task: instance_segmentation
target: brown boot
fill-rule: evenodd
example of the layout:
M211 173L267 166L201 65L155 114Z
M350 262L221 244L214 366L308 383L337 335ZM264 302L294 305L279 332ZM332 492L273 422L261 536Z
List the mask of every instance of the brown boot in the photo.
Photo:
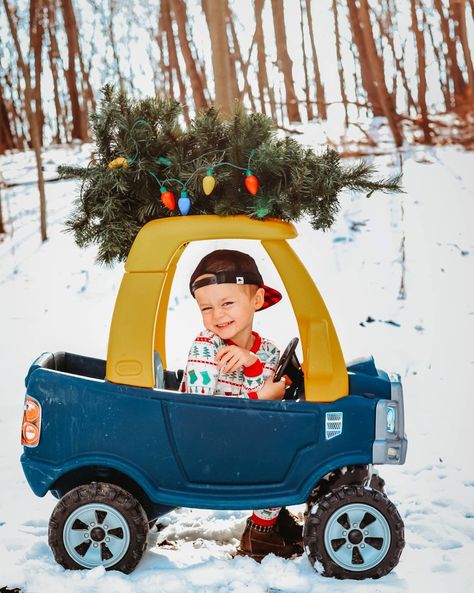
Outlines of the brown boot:
M267 554L271 553L284 558L289 558L296 553L295 547L291 544L287 544L281 535L276 532L274 526L260 526L253 523L249 517L241 538L239 547L236 554L243 556L250 556L259 563Z
M288 544L292 544L297 548L297 552L300 556L304 550L303 545L302 526L296 516L291 513L286 507L282 507L278 516L275 527L276 532L279 533Z

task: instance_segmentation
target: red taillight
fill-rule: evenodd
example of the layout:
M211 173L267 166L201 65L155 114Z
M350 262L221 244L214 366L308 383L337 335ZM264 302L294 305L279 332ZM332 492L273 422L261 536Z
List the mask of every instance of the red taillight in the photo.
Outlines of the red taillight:
M26 396L23 418L21 444L30 447L34 447L38 445L40 437L41 423L41 407L38 401L30 396Z

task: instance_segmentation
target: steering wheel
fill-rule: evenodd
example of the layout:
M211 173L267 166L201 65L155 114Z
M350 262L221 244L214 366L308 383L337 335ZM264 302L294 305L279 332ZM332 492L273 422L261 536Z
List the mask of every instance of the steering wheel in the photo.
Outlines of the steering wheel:
M290 379L290 383L286 387L285 395L283 399L288 400L293 400L297 399L303 394L304 378L302 369L295 352L297 346L299 342L299 338L295 337L288 344L280 358L274 377L274 382L280 381L282 377L286 375Z

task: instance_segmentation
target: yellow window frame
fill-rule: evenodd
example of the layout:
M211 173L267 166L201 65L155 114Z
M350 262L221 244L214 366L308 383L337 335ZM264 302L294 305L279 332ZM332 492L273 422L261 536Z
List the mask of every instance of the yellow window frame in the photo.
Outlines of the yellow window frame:
M280 220L259 221L245 216L230 216L200 215L153 220L147 224L138 232L125 264L125 271L119 290L112 318L108 347L106 377L111 382L148 388L154 387L153 351L159 352L166 369L166 319L171 288L177 264L186 246L193 240L248 239L260 241L281 276L296 317L302 345L306 400L326 402L334 401L348 394L348 376L340 344L328 310L313 280L287 240L298 236L294 225Z

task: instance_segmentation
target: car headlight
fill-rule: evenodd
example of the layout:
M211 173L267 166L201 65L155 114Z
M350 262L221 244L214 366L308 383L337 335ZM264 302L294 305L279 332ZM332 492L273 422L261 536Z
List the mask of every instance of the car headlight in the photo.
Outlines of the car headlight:
M392 433L392 434L396 432L396 408L392 406L388 406L387 408L386 415L386 426L387 432Z

